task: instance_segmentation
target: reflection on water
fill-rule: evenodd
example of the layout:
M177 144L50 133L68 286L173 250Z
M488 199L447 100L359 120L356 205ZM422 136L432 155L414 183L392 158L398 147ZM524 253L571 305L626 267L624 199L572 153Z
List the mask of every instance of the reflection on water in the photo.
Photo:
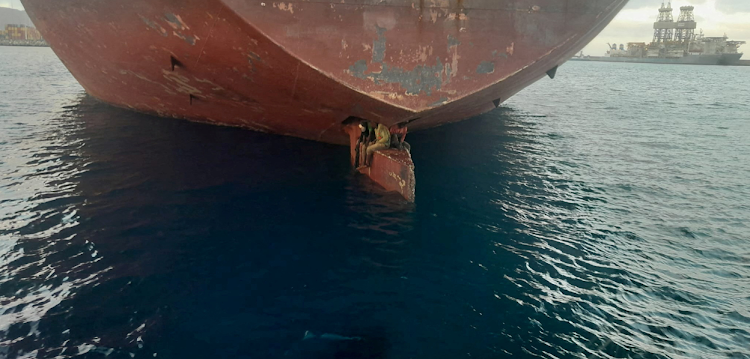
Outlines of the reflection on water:
M68 122L64 116L55 120L20 118L16 123L9 118L4 119L3 136L0 140L0 150L3 154L0 169L0 270L2 277L0 284L0 302L3 310L0 315L0 330L3 340L4 355L13 355L15 350L31 352L39 347L33 338L41 336L40 321L47 316L77 288L93 284L108 268L97 265L100 260L94 245L76 234L81 219L79 212L81 198L76 188L76 180L83 171L83 164L80 160L82 140L68 141L69 136L79 131L80 124ZM9 352L11 343L13 350Z
M350 173L345 148L252 132L159 119L114 109L83 96L77 104L66 107L62 117L33 124L33 132L23 126L8 128L7 156L2 167L10 171L3 178L3 278L2 332L9 357L32 351L47 356L92 352L119 356L145 352L144 336L147 329L180 327L193 321L211 323L223 308L201 315L191 306L225 306L217 297L236 297L235 290L260 289L265 294L245 293L259 303L335 285L337 281L355 277L360 267L391 271L401 268L406 243L401 236L411 230L411 204ZM365 343L303 342L290 341L291 353L325 349L345 352L384 343L374 332ZM299 270L316 266L314 284L305 284ZM272 324L250 321L258 332ZM227 333L215 334L201 330L213 342ZM246 319L267 316L250 310ZM272 304L279 313L286 312L282 305ZM180 318L163 319L165 311ZM324 257L310 257L309 253L322 253ZM263 342L268 333L254 340Z
M103 105L85 96L48 50L16 50L15 56L29 56L33 77L16 68L0 74L0 202L0 356L12 358L100 357L117 358L347 358L644 357L747 357L750 340L750 253L747 248L748 224L749 124L737 120L749 105L718 93L670 100L674 104L658 110L666 119L648 117L655 109L636 106L655 96L645 91L614 99L594 87L601 78L632 79L629 64L570 64L554 81L530 89L503 108L463 123L409 135L417 168L417 203L410 204L350 171L346 148L278 136L141 115ZM747 75L714 68L713 77L731 89L732 79ZM705 104L711 104L712 123L694 120ZM12 91L20 76L28 77L27 86ZM612 112L628 101L634 113ZM23 66L24 62L2 62L0 66ZM580 96L583 106L568 106Z

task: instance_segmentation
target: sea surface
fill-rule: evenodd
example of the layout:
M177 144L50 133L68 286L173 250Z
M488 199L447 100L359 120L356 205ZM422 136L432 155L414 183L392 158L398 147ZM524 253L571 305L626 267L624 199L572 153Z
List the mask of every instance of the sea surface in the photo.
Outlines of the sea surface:
M350 171L347 148L267 134L137 114L102 104L87 96L50 49L0 47L0 358L507 358L750 358L750 67L713 67L569 62L559 69L555 80L543 79L492 112L461 123L410 134L417 177L416 203L410 204Z

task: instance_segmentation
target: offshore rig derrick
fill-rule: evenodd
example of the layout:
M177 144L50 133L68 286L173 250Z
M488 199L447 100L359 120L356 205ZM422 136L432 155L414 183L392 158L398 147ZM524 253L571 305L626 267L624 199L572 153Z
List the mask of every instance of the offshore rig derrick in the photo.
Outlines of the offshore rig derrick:
M654 36L653 43L680 42L688 42L695 39L695 30L697 26L694 15L694 6L684 6L680 7L680 14L676 23L673 19L673 10L669 2L666 6L662 3L657 20L654 24Z
M654 24L654 34L653 43L660 43L672 41L676 25L673 19L673 10L670 2L666 6L662 3L657 20Z
M691 6L684 6L680 7L680 15L675 23L672 13L672 3L668 3L665 7L663 2L659 11L659 16L654 24L654 43L662 43L675 41L678 42L685 42L695 40L695 29L699 26L695 21L695 7Z
M685 42L694 40L695 36L695 29L697 28L697 24L694 17L694 6L684 6L680 8L681 12L677 21L676 26L674 37L674 41Z
M680 7L680 15L675 23L673 16L673 9L670 2L666 6L662 3L657 20L654 24L654 39L648 48L647 57L676 58L682 58L692 51L702 51L697 47L693 47L696 39L695 30L697 26L695 19L693 6L684 6Z

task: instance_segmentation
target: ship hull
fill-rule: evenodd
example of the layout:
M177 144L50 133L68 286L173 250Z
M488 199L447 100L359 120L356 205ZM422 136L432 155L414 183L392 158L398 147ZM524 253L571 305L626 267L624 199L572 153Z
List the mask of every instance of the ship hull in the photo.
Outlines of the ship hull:
M349 141L342 127L353 119L365 119L390 125L409 121L410 132L464 119L489 111L578 52L611 21L628 0L359 0L303 2L270 2L239 0L22 0L30 17L63 63L89 94L112 105L157 115L240 127L344 145Z
M739 53L737 54L726 54L704 55L692 55L680 58L642 58L620 57L595 57L573 58L570 60L577 61L615 62L639 63L666 64L706 65L738 65L743 54Z

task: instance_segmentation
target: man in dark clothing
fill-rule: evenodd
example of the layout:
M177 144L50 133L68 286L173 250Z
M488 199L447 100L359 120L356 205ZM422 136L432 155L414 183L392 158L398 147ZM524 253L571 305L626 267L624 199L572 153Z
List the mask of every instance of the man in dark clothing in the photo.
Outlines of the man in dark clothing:
M407 133L406 123L400 123L391 127L390 127L389 131L391 135L391 147L401 149L410 152L410 145L405 141L405 137Z
M361 132L361 134L355 145L355 162L354 167L356 168L360 166L361 149L364 147L365 148L372 142L372 138L374 134L374 130L371 124L367 121L362 121L358 126Z

